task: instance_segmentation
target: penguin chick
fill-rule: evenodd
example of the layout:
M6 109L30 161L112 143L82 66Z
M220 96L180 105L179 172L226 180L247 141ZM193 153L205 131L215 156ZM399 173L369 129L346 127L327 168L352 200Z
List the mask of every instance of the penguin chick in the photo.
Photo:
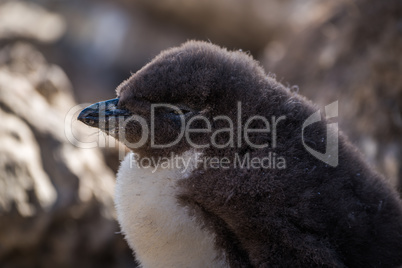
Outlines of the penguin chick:
M118 171L115 201L119 222L129 244L143 267L397 267L402 265L402 205L396 193L379 174L373 171L341 132L338 138L338 164L334 167L318 159L306 150L303 141L319 151L325 151L325 141L339 132L333 129L327 130L328 121L323 119L305 128L303 124L318 109L303 97L293 93L272 78L268 77L256 61L244 53L228 51L210 43L190 41L179 47L166 50L120 85L117 89L118 98L92 105L81 112L78 119L91 126L98 127L127 145L133 152L126 157ZM254 165L246 166L247 159L267 159L278 157L281 163L271 163L270 167ZM217 167L211 164L212 159L225 160L225 164Z

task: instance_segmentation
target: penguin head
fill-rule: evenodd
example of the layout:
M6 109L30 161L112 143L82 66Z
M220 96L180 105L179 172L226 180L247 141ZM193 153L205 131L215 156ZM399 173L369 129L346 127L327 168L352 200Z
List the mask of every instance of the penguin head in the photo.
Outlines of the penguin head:
M258 112L260 102L270 92L261 88L267 88L267 83L277 83L272 79L266 76L263 70L255 60L244 52L236 51L228 51L210 43L194 41L189 41L181 46L164 51L123 83L116 90L118 98L104 102L97 103L83 110L77 118L89 126L97 127L118 139L139 155L167 156L172 152L178 154L193 148L207 148L211 146L211 136L215 135L212 140L219 145L227 143L230 133L222 131L217 133L216 130L226 128L236 128L236 118L238 111L238 102L242 101L242 108L249 113ZM216 117L227 117L220 119Z

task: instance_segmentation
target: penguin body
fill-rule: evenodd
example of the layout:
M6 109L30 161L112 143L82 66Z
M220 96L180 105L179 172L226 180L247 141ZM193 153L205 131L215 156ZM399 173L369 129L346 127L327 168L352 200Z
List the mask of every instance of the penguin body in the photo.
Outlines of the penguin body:
M328 122L323 119L304 129L303 123L318 110L311 103L266 75L261 67L249 56L240 52L231 52L208 43L190 41L179 47L165 51L117 88L118 99L113 100L114 108L107 107L107 120L118 115L125 117L131 114L139 116L144 120L133 120L122 127L109 120L103 130L123 142L136 153L138 163L146 159L166 158L171 154L190 159L198 152L205 159L227 159L231 163L219 169L207 164L183 170L177 167L161 169L145 169L126 159L117 173L116 204L119 221L129 243L143 267L369 267L397 267L402 265L402 205L396 193L381 176L371 169L342 133L339 134L339 159L336 168L319 160L307 151L302 140L319 150L325 150L325 144L335 130L326 131ZM265 159L268 155L281 157L287 162L279 168L269 168L239 165L250 159ZM79 119L95 127L97 105L82 111ZM188 126L187 135L178 140L183 126ZM155 108L155 104L169 104L179 108L181 112L165 105ZM144 131L144 124L153 127L151 132ZM273 125L262 118L273 118ZM140 140L145 134L150 134L146 140Z
M122 163L117 176L116 195L115 200L118 219L128 242L136 254L138 261L145 267L228 267L225 263L225 259L216 249L214 244L215 238L214 234L200 225L200 221L190 213L188 208L178 205L176 197L178 187L177 182L182 179L186 179L191 170L172 168L139 167L134 155L130 152ZM186 161L191 160L192 152L187 152L182 156Z

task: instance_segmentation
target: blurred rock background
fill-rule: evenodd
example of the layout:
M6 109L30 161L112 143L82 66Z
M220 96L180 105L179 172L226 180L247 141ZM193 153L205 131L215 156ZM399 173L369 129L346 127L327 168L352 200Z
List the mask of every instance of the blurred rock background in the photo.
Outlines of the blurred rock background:
M135 267L131 253L119 232L114 216L113 201L114 176L124 149L113 141L73 120L81 107L77 103L94 102L115 97L115 87L164 49L194 38L209 41L233 49L241 49L257 58L270 74L286 85L315 102L321 107L338 99L340 107L339 123L341 128L362 151L366 158L400 190L402 183L402 2L398 0L377 1L359 0L326 1L314 0L225 0L221 1L171 0L68 0L35 0L27 1L12 0L0 2L0 267Z

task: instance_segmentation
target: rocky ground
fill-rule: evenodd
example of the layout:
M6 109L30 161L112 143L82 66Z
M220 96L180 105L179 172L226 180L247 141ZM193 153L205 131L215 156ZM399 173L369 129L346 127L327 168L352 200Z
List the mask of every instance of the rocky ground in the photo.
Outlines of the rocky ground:
M49 64L35 48L25 43L17 43L4 47L0 52L0 111L2 126L0 134L0 267L92 267L133 267L131 254L118 231L118 227L114 217L113 199L114 173L105 163L104 157L100 149L81 149L72 144L65 134L69 126L66 116L70 108L75 106L70 83L65 74L58 66ZM75 125L74 135L77 140L85 141L86 131Z

